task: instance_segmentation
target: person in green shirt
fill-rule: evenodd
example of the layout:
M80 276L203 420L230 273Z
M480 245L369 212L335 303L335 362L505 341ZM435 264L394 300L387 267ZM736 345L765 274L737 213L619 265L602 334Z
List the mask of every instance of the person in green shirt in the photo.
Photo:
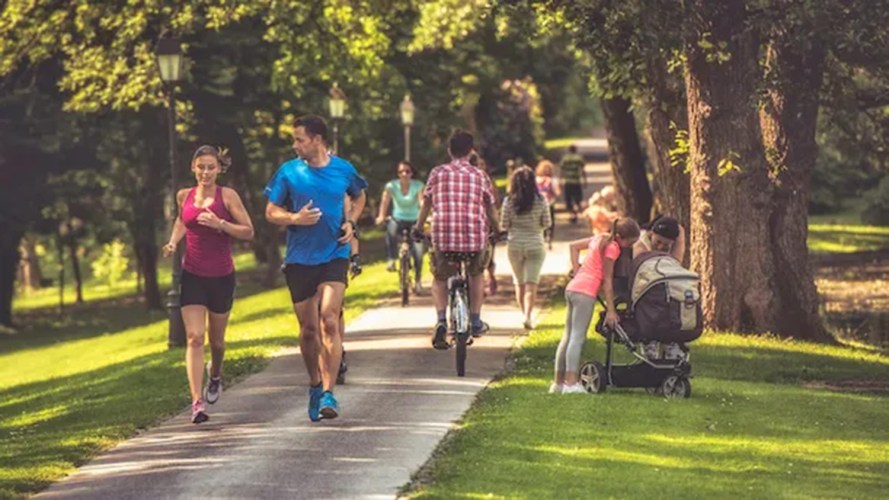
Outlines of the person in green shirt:
M410 228L415 224L420 210L421 194L425 183L417 179L417 171L409 161L401 161L397 166L397 178L388 182L385 186L376 223L380 225L384 224L391 204L393 213L386 224L386 245L388 261L387 270L396 271L396 261L399 243L398 239L400 230L405 227ZM415 292L419 293L421 289L421 283L423 247L422 243L414 243L411 248L415 274Z
M582 209L583 189L586 184L586 180L584 170L585 163L582 157L578 154L576 145L570 145L568 153L563 156L560 164L562 184L566 207L572 213L571 218L572 224L577 222L578 214Z

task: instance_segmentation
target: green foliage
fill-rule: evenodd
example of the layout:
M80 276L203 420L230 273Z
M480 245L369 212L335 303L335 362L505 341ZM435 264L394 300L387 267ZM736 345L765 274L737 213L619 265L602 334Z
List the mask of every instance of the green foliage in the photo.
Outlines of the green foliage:
M94 278L104 281L109 288L116 288L128 269L129 264L129 260L125 254L126 250L126 245L121 241L117 239L104 245L101 253L91 264Z
M866 202L862 217L863 221L867 223L882 226L889 226L889 175L885 175L880 181L877 187L867 193L865 198Z
M684 130L678 129L675 123L671 123L669 128L675 133L673 146L669 151L670 163L673 168L682 168L684 173L690 173L690 165L689 161L690 145L688 131Z
M505 81L501 87L501 93L494 109L481 118L486 120L481 122L484 132L482 136L482 154L497 167L505 164L507 160L520 157L527 163L533 165L543 144L542 114L538 92L532 80L521 80Z
M737 162L740 158L740 154L734 151L730 150L725 158L721 158L717 164L717 172L720 177L734 172L742 172L742 167Z

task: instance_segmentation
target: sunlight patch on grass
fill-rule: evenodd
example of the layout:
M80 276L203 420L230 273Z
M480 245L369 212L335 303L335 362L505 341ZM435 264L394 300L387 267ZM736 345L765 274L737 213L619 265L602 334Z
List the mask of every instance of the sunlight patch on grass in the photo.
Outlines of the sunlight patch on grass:
M811 223L809 227L808 244L810 251L817 253L844 253L879 250L889 248L889 227L884 227L861 225L826 224Z

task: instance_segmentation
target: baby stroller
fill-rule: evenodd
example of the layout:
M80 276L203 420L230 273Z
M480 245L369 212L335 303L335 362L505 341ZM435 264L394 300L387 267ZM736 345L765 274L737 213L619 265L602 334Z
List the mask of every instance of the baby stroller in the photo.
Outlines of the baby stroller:
M686 269L668 253L647 252L632 260L622 257L615 263L615 300L621 322L612 329L604 325L604 313L600 314L595 330L606 338L606 355L604 365L596 361L585 362L580 371L580 382L589 393L604 392L607 387L644 387L651 393L673 398L688 398L691 394L691 368L689 351L685 344L699 338L703 329L698 275ZM670 359L646 356L641 350L644 344L652 341L678 344L683 354ZM635 359L630 364L613 364L614 342L624 345ZM605 306L600 296L598 301ZM629 273L621 272L629 269Z

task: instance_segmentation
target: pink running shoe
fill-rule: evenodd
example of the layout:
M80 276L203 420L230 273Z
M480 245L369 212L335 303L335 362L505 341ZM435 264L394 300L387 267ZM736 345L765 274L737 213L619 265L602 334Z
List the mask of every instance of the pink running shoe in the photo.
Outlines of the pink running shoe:
M199 399L193 402L192 407L192 423L197 424L207 421L209 417L206 412L205 406L202 400Z

